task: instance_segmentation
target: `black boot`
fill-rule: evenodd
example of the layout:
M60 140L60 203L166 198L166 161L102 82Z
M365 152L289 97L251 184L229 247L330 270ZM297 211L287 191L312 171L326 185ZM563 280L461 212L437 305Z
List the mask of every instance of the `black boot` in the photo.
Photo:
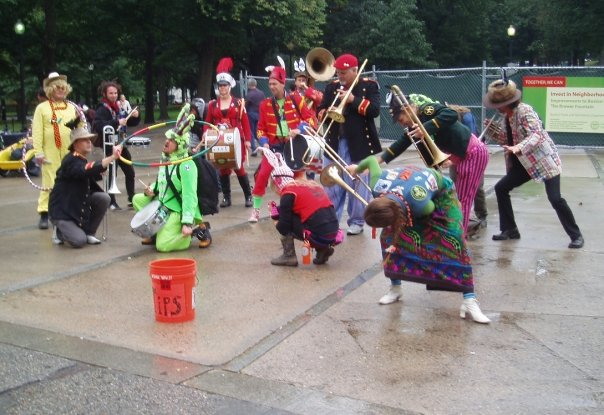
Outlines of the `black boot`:
M38 228L41 229L47 229L49 228L48 217L48 212L40 212L40 219L38 224Z
M219 206L223 208L231 206L231 196L230 177L228 176L224 176L220 175L220 181L223 195L223 199Z
M240 185L243 191L245 198L245 207L251 207L253 206L252 197L252 193L249 181L247 174L244 176L237 176Z

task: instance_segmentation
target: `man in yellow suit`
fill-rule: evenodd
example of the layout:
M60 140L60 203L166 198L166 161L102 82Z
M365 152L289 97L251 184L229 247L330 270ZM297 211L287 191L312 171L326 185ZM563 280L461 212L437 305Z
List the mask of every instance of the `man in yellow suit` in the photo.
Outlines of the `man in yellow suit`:
M72 88L67 82L67 76L52 72L43 82L43 88L48 100L41 103L36 107L32 124L32 131L36 162L42 167L42 187L47 188L53 188L56 172L64 156L69 153L70 137L71 130L64 125L75 118L77 113L75 106L66 99ZM38 227L42 229L48 229L48 211L49 191L41 191L38 201L37 211L40 215Z

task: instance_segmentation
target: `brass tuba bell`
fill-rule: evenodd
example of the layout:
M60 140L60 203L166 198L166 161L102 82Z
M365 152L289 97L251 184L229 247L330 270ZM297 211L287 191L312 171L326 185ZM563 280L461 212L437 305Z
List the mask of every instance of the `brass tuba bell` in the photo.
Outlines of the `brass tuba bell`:
M305 59L307 71L312 78L318 81L326 81L334 77L336 69L334 65L335 59L333 55L326 49L321 47L317 47L310 50L307 54Z

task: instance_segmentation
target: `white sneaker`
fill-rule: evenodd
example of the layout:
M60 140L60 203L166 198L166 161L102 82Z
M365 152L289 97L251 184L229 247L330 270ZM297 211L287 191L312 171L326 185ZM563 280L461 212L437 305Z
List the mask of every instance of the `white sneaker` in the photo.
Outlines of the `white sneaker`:
M348 226L347 233L349 235L357 235L363 232L364 229L362 225L355 224Z
M479 323L486 324L491 322L489 318L484 315L480 309L478 302L475 298L470 298L468 299L464 299L460 309L460 317L465 319L466 312L469 312L475 322Z
M400 285L391 285L389 290L385 295L380 298L379 303L379 304L384 305L390 304L396 302L401 298L402 294L402 286Z
M87 235L87 243L91 245L101 244L101 240L100 240L93 235Z
M58 237L58 228L55 226L53 226L53 230L52 237L51 239L53 244L58 245L60 245L64 243L64 241Z
M260 213L260 209L258 208L254 208L252 211L250 218L248 220L249 223L256 223L259 221Z

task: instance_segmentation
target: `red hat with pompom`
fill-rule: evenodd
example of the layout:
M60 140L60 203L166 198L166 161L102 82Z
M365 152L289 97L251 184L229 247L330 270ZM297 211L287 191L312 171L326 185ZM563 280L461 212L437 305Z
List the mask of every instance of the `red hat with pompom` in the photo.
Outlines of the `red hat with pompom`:
M343 54L336 59L334 63L334 67L338 70L345 70L354 67L358 67L358 61L356 57L354 55L350 54Z

